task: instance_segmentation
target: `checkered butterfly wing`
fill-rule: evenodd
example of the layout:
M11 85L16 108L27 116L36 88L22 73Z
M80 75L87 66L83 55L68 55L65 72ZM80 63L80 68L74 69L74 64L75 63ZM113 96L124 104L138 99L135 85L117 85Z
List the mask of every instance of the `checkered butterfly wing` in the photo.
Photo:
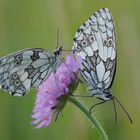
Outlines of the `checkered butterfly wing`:
M91 87L95 89L97 88L106 89L110 88L115 74L116 64L116 58L115 35L115 30L114 25L113 18L110 12L107 8L103 8L93 14L78 30L75 35L73 46L73 53L77 56L81 56L82 60L81 74L87 84Z
M60 65L61 61L60 62L60 57L55 55L54 53L47 52L42 49L38 48L33 48L35 49L27 49L17 52L11 54L7 56L3 57L0 58L0 87L10 93L11 95L16 96L22 96L26 94L31 88L32 87L36 87L40 85L44 80L46 80L51 73L51 72L55 72L56 68Z

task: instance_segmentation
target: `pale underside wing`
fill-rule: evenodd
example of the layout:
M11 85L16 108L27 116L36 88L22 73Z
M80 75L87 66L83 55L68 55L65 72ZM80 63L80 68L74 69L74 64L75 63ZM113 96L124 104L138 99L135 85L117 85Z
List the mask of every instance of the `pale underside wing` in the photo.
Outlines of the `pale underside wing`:
M22 50L0 58L0 87L10 93L11 95L16 96L22 96L26 94L31 88L32 87L36 87L40 85L44 80L46 80L51 73L56 71L56 68L60 65L61 61L59 56L55 57L57 56L53 53L44 51L43 49L39 48L35 48L31 49L28 49Z
M81 56L82 59L81 74L84 79L85 82L94 90L99 89L103 90L108 89L111 87L113 79L115 74L116 66L116 61L117 57L116 50L115 29L113 18L110 12L107 8L103 8L93 14L78 30L75 35L73 45L73 52L75 56Z

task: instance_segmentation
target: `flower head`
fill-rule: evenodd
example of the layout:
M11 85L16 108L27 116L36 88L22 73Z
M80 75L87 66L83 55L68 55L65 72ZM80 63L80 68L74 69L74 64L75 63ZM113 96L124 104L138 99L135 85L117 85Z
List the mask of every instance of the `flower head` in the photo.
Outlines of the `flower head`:
M80 67L81 62L81 58L80 57L75 61L72 55L67 55L66 60L66 62L61 64L57 70L55 74L53 72L49 77L49 78L40 85L38 89L38 93L36 99L35 106L33 110L33 113L32 118L36 119L31 123L33 124L37 124L36 128L44 127L49 125L52 119L56 112L58 113L61 112L64 106L65 105L69 95L72 94L73 90L76 89L78 81L77 77L78 75L78 71Z

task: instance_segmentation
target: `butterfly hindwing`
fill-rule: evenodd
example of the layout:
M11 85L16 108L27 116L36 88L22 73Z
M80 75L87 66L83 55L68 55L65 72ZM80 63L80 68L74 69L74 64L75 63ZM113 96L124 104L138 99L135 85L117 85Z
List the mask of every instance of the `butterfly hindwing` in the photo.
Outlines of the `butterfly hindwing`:
M115 30L113 19L113 18L110 12L107 8L103 8L93 14L78 30L75 35L74 40L73 49L73 53L77 56L81 56L82 60L81 74L86 82L88 83L88 85L93 87L94 88L99 88L106 89L110 87L112 83L114 75L115 75L116 63L116 56L117 58L116 51Z
M9 92L11 95L18 96L22 96L26 94L30 89L32 87L36 87L40 85L44 80L46 80L51 73L51 72L55 72L56 69L59 65L61 61L60 61L59 57L56 57L53 53L47 52L42 49L38 48L33 48L35 49L27 49L19 51L20 52L13 53L5 57L1 57L0 60L0 87L5 90Z

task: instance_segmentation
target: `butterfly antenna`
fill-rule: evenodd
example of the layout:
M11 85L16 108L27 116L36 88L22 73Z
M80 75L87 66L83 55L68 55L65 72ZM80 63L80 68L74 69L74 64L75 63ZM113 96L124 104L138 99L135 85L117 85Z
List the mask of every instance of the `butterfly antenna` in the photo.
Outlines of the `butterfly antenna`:
M64 50L64 49L61 51L71 52L73 50Z
M115 98L112 98L114 110L115 118L115 123L117 123L118 116L117 115L116 105L114 99Z
M59 28L57 28L56 43L56 49L59 48ZM71 50L64 50L64 49L61 51L67 51L65 52L69 51L73 51ZM61 45L60 48L63 48Z
M71 94L71 96L76 97L93 97L93 95L85 95L75 94Z
M122 108L123 110L126 114L131 124L133 123L133 122L130 116L120 101L114 96L113 97L119 104Z
M56 41L56 50L59 46L59 28L57 28Z

